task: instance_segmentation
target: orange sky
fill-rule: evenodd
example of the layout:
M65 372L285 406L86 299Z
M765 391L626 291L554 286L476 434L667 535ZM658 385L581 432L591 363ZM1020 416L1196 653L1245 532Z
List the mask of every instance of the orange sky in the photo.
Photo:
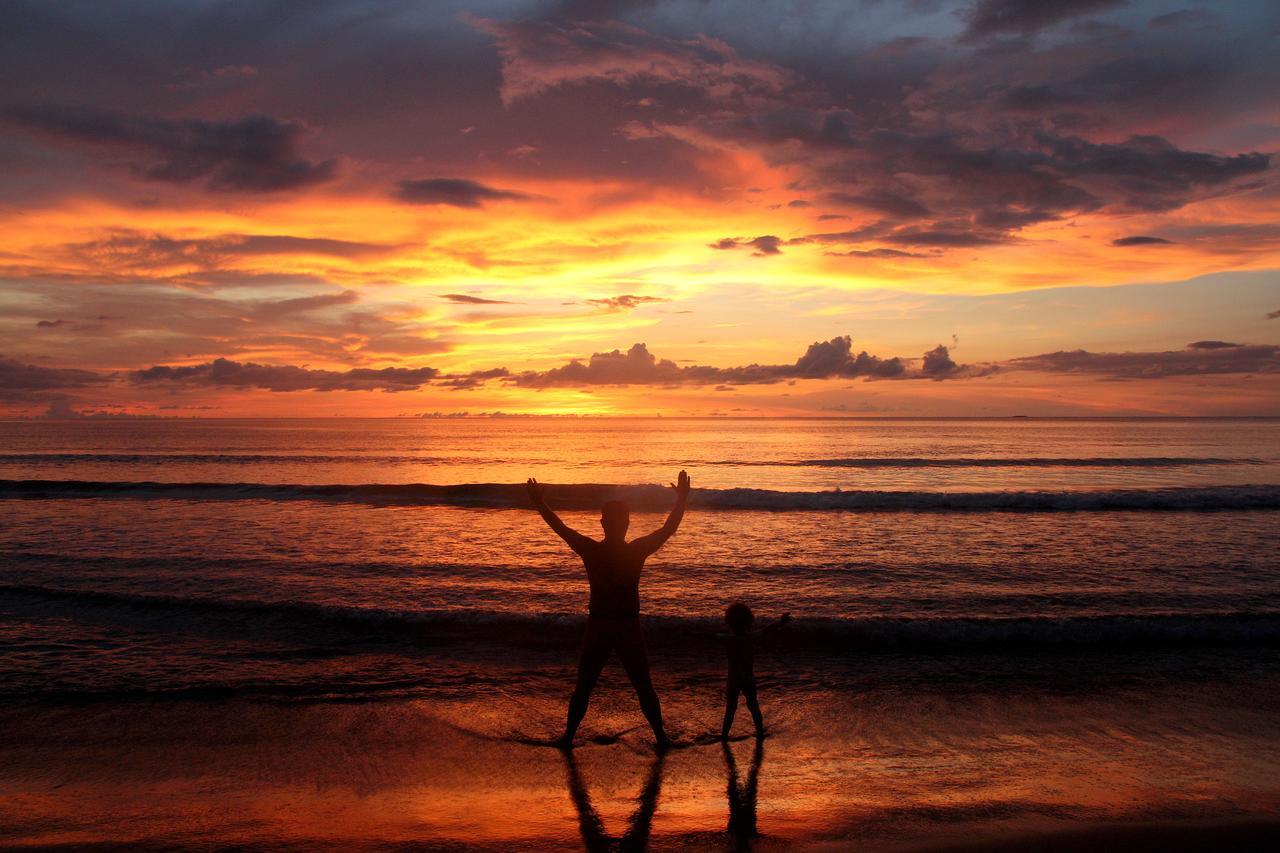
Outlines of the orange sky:
M335 53L323 13L258 21L259 27L309 31L270 55L238 31L212 30L185 64L135 45L120 63L98 54L7 58L0 135L9 166L0 188L1 410L11 414L386 415L471 411L603 414L1278 414L1280 302L1280 201L1271 151L1280 143L1274 99L1239 69L1239 54L1275 46L1249 35L1275 12L1248 4L1215 14L1214 28L1131 8L996 26L958 9L893 20L872 13L846 40L783 38L768 46L720 7L661 4L610 18L537 17L520 3L410 14L383 7L348 36L362 51ZM109 34L122 20L32 21L29 44L57 50L59 27ZM812 35L835 23L821 3L793 21L782 6L770 13ZM1203 79L1189 80L1173 47L1194 58ZM139 9L132 25L176 36ZM404 31L450 47L429 56Z

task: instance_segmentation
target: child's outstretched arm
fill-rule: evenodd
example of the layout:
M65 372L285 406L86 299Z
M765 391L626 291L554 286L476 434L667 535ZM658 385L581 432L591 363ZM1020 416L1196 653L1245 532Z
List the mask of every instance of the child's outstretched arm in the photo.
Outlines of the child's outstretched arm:
M791 613L785 613L782 617L755 632L758 637L765 638L773 636L782 628L789 624L792 620Z

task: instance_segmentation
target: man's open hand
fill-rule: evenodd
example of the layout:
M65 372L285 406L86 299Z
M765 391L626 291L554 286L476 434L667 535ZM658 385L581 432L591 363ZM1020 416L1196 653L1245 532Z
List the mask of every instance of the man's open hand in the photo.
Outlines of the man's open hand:
M543 502L545 487L537 482L536 479L531 477L527 481L527 490L530 498L535 504Z
M689 476L685 470L680 470L678 477L678 481L670 486L675 490L678 496L683 497L687 496L691 488Z

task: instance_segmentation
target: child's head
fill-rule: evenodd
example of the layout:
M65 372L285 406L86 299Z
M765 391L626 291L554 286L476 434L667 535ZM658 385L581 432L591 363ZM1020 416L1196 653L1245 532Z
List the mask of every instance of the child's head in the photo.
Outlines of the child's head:
M742 602L736 602L726 607L724 620L731 630L737 633L742 633L750 630L754 621L754 615L749 606Z

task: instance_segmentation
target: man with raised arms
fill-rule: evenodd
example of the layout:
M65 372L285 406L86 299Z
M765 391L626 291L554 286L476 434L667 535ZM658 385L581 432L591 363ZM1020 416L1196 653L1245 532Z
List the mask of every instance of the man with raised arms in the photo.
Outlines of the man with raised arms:
M659 700L652 684L640 623L639 583L645 560L656 551L678 530L686 505L691 481L683 470L673 485L677 501L664 525L656 531L628 542L625 538L631 517L628 505L621 501L606 501L600 512L604 539L598 542L568 527L544 502L545 487L532 478L527 481L529 496L544 520L583 560L590 588L589 614L579 662L576 686L569 702L566 729L556 744L569 749L588 706L590 695L610 654L616 651L637 694L642 711L652 728L658 749L664 749L670 744L664 729Z

